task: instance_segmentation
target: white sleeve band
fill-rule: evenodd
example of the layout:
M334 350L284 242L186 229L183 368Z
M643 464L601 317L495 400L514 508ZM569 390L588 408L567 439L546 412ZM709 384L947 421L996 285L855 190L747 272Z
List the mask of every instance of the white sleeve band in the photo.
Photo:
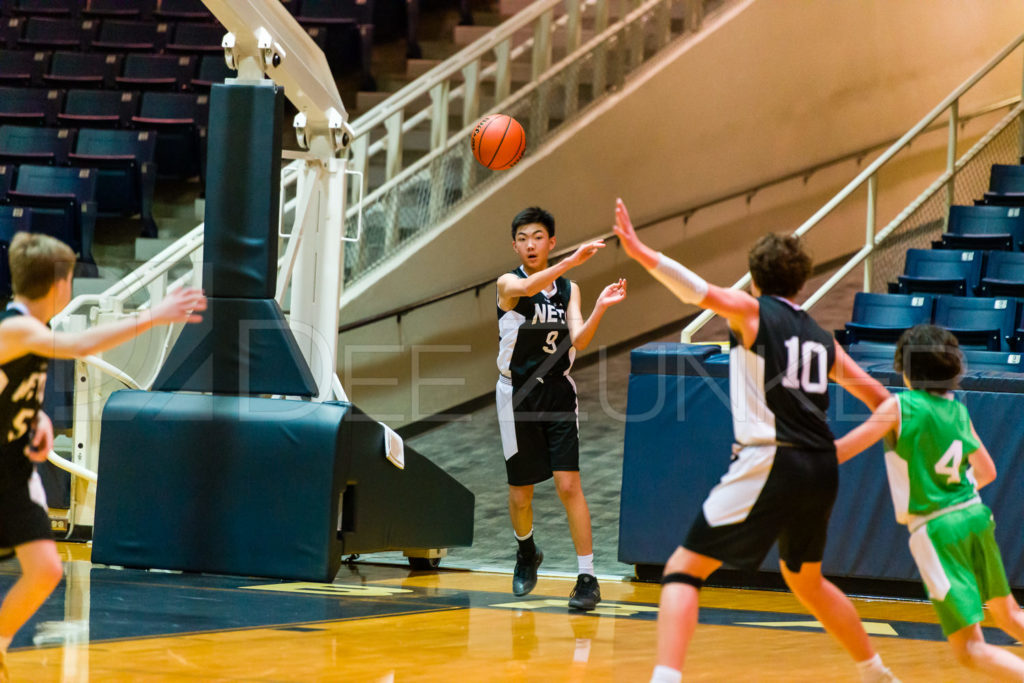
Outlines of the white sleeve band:
M705 280L684 266L659 252L657 265L649 271L655 278L669 289L678 298L687 304L698 304L706 297L708 290L708 285Z

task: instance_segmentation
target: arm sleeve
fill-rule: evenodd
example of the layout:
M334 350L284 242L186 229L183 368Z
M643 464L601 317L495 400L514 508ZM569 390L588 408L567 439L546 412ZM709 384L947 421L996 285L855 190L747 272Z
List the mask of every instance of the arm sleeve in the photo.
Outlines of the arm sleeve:
M705 280L681 264L659 252L657 265L648 272L671 291L674 295L685 303L698 304L704 299L708 291L708 285Z

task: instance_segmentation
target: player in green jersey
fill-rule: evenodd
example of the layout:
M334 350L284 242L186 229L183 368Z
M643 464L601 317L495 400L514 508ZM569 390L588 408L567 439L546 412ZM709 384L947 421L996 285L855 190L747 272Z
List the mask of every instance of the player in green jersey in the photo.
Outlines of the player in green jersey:
M986 643L979 624L983 619L983 605L987 604L997 625L1017 640L1024 641L1024 614L1012 596L994 534L995 523L991 512L981 501L976 491L996 479L995 463L974 429L965 406L953 397L961 371L961 355L957 339L948 331L932 325L919 325L905 332L897 343L894 366L910 390L886 399L866 422L835 442L840 464L885 437L885 462L897 521L909 526L910 549L947 638L961 663L999 679L1020 681L1024 676L1024 661L1001 648Z

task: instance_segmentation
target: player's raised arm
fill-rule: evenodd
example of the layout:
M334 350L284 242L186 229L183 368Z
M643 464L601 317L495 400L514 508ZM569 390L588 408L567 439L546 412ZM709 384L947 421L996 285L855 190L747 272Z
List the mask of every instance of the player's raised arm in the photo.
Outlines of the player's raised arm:
M684 303L694 304L713 311L727 319L731 328L742 335L744 346L751 346L757 333L759 306L756 298L743 291L724 288L711 284L681 264L659 252L655 251L641 241L633 226L624 202L619 198L616 203L616 219L614 231L628 255L642 265L660 282Z
M582 317L580 300L581 294L578 285L572 281L570 301L567 312L567 322L573 346L577 351L583 351L590 343L607 308L624 300L626 296L626 279L619 279L618 281L607 286L601 292L590 316L585 322Z
M498 296L504 301L513 301L518 298L532 296L548 288L558 278L571 269L584 263L605 246L603 240L598 240L581 245L573 254L556 264L534 273L525 278L521 278L509 273L503 275L497 280Z
M39 320L31 316L24 316L6 321L0 328L0 364L27 354L53 358L70 359L79 358L110 349L133 338L155 326L183 322L196 322L202 319L198 313L206 309L206 299L200 289L181 289L171 293L165 299L150 310L118 321L97 326L82 332L67 333L53 331Z

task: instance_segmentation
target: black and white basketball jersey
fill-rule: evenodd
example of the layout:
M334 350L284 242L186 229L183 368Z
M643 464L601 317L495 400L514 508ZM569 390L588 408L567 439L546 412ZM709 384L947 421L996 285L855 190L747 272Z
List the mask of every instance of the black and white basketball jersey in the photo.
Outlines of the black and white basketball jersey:
M30 354L12 360L0 367L0 461L1 477L10 477L20 471L24 471L26 477L32 472L32 463L24 456L25 448L29 443L33 421L43 402L48 362L46 358ZM0 324L13 317L26 314L12 303L12 307L0 313Z
M510 378L517 387L531 377L542 378L553 373L568 375L575 355L566 320L567 311L571 294L571 283L567 278L559 277L547 290L529 297L520 297L512 310L507 311L497 308L499 331L499 349L497 364L502 375ZM528 277L521 267L511 272L521 278Z
M734 336L730 340L730 393L736 442L740 445L775 444L788 445L815 450L833 448L833 435L827 421L829 375L835 360L835 340L800 307L778 297L763 296L758 299L760 308L758 333L752 348L746 350Z

